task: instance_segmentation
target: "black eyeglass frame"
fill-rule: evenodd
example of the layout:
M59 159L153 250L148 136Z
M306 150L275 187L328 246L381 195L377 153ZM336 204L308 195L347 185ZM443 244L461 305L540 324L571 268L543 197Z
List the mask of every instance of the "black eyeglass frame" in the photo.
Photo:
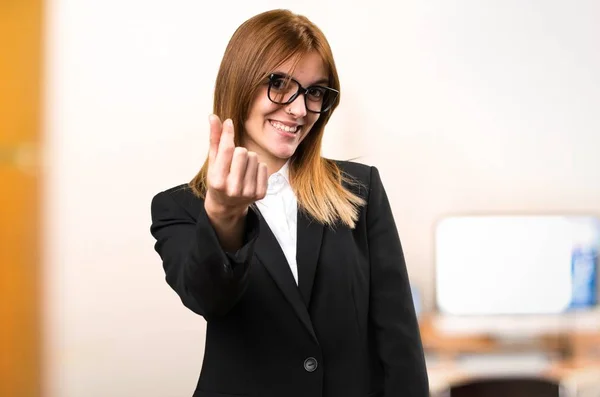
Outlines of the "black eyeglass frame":
M301 85L298 81L287 75L279 73L271 73L268 77L269 80L267 94L269 100L274 103L280 105L286 105L291 103L298 98L300 94L304 94L305 107L308 112L321 114L330 110L333 106L339 95L339 91L330 87L318 85L312 85L306 88ZM287 101L283 102L276 101L271 98L271 92L272 84L277 79L282 79L292 81L298 86L297 92L292 95ZM331 103L325 108L318 111L310 110L307 101L307 96L309 89L318 88L328 91L327 95L332 95Z

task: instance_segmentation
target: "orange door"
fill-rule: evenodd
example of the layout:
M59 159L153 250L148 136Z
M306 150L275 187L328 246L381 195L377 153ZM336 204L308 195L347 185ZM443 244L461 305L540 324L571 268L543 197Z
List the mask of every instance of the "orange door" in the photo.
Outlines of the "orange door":
M42 50L41 45L42 19L42 0L0 0L0 217L0 396L15 397L40 397L40 346L40 244L39 181L36 155L41 136L40 130Z

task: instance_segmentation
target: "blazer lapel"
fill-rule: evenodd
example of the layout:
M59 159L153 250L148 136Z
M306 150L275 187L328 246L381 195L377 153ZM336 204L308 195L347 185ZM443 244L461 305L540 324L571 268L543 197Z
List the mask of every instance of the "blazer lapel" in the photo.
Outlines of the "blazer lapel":
M302 296L307 307L309 307L321 245L324 228L322 224L316 221L303 211L299 209L297 221L298 226L297 237L297 260L299 279L299 288Z
M315 340L317 340L308 311L306 304L304 303L298 287L295 282L293 275L284 254L275 237L264 218L260 216L260 232L255 244L255 253L270 274L289 302L304 325Z

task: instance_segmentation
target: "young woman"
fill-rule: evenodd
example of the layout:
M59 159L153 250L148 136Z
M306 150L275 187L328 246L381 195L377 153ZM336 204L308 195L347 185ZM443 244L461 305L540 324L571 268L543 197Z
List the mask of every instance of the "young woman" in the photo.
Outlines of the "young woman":
M152 222L151 231L156 240L155 248L162 259L167 282L179 295L184 305L208 321L203 365L194 397L252 396L257 397L428 397L428 383L420 337L401 245L390 206L376 167L321 158L321 142L326 124L339 102L340 86L332 52L322 32L306 18L281 9L259 14L239 26L226 49L217 78L214 99L214 115L210 116L210 150L204 166L191 182L156 194L151 204Z

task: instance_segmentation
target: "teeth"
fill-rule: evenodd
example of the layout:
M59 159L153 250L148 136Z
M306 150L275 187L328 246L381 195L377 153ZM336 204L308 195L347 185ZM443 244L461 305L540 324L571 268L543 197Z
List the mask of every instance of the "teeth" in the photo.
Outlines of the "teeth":
M280 130L287 132L295 133L296 132L298 128L297 126L291 127L285 125L281 123L277 122L270 121L271 125Z

